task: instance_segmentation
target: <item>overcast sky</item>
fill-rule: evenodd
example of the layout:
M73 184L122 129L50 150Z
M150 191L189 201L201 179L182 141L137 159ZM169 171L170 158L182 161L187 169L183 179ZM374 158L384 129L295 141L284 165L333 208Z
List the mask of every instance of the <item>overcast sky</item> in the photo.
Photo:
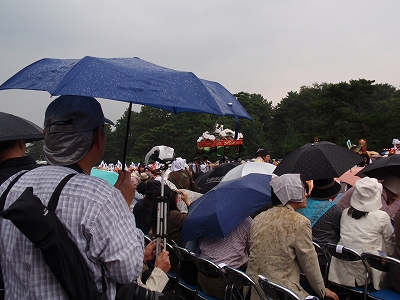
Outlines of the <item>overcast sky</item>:
M399 19L400 0L360 0L356 1L342 0L331 1L315 0L223 0L180 1L176 0L89 0L43 0L37 1L15 0L2 0L0 8L0 84L22 68L42 58L81 58L87 55L101 57L137 57L156 64L173 69L193 72L199 77L221 83L233 94L242 91L259 94L276 104L291 91L299 91L300 87L323 82L336 83L353 79L365 78L380 83L388 83L399 89L400 52ZM50 95L46 92L16 91L0 91L0 110L24 117L42 126L45 109L51 100ZM127 107L127 103L102 100L102 106L106 116L116 121Z

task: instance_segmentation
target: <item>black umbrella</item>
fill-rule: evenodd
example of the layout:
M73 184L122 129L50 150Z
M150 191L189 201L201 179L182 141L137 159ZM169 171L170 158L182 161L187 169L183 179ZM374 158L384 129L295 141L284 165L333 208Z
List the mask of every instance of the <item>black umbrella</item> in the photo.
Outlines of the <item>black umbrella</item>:
M379 159L369 164L359 172L355 175L362 177L366 176L374 178L381 180L385 179L386 176L391 175L395 176L400 177L400 154L395 154L390 156L386 157L379 158Z
M301 174L303 180L313 180L329 178L335 178L340 176L349 169L354 166L363 161L363 157L343 147L338 146L333 143L323 141L316 143L309 143L297 149L285 157L277 167L274 172L276 175L280 175L288 173L297 173Z
M204 193L208 192L210 190L218 184L226 174L229 171L239 165L239 163L235 162L230 162L232 163L227 163L219 166L213 169L198 176L195 180L196 185L201 188Z
M28 142L38 141L39 140L43 140L43 129L31 122L27 120L17 116L8 113L0 112L0 141L8 141L22 139Z

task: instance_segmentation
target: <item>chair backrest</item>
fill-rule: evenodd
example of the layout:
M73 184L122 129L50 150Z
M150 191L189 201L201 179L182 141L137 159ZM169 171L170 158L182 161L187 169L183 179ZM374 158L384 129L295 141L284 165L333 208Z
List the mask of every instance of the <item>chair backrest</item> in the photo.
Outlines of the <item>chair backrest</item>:
M192 258L195 263L195 264L198 269L204 276L214 278L223 278L226 280L225 274L222 268L221 268L216 264L209 260L196 255L192 254Z
M176 256L177 256L180 261L193 261L192 257L192 253L191 250L175 245L171 245L174 251Z
M194 262L192 256L196 254L189 249L185 248L176 245L172 245L173 251L174 249L175 254L179 261L178 279L183 281L187 284L194 286L196 286L197 283L198 271L197 267Z
M319 257L321 255L324 257L325 261L325 265L323 275L324 282L325 284L327 283L328 273L330 258L329 253L325 252L327 251L317 243L315 242L313 242L314 247Z
M294 292L287 288L278 284L274 283L270 281L262 275L258 275L258 280L261 287L268 299L279 300L300 300L300 299Z
M362 261L361 255L359 253L352 249L341 245L336 245L331 243L327 243L325 246L326 251L333 257L334 257L341 260L349 262ZM364 294L364 299L366 299L368 290L368 284L370 273L369 275L369 270L370 269L366 268L366 273L364 287L357 292ZM328 281L327 283L328 287L331 282L329 281ZM355 290L358 288L349 288ZM365 263L363 262L363 263L365 267Z
M204 276L211 279L220 278L221 278L226 282L225 293L224 299L225 299L230 287L226 277L223 269L216 264L209 260L196 255L196 254L192 253L192 258L199 272ZM202 293L203 289L200 283L200 281L198 281L197 286L197 293L198 295Z
M356 252L356 251L350 248L342 246L343 245L338 245L330 243L327 243L325 246L326 251L332 256L338 259L346 261L361 261L361 255Z
M248 286L253 287L261 299L264 299L263 294L262 292L251 278L245 273L237 269L233 268L229 266L225 266L224 268L226 276L227 279L230 285L230 298L231 298L235 295L236 300L237 299L245 299L245 295L243 295L241 291L243 287Z
M169 255L171 267L170 271L167 274L167 276L173 279L177 279L177 275L179 268L179 260L175 253L175 251L172 245L168 243L166 243L165 248L167 249L165 250L169 252Z
M391 257L383 256L378 255L370 253L362 253L361 256L364 262L367 264L366 267L369 265L371 267L380 271L395 274L395 273L400 274L400 260Z

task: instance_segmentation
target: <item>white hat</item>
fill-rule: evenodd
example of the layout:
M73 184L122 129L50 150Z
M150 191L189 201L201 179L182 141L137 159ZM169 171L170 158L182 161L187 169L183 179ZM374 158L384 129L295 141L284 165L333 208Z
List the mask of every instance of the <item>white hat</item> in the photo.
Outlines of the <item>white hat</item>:
M274 192L284 206L290 201L295 202L303 202L305 193L304 187L299 174L284 174L280 176L275 178L270 181L270 184Z
M365 177L358 180L355 185L355 189L351 197L350 202L351 206L356 209L363 212L370 212L379 210L382 206L381 197L382 189L382 185L374 178Z
M171 171L177 171L184 170L185 168L186 160L180 157L178 157L172 162L171 167Z
M398 195L400 192L400 178L392 175L387 175L382 183L383 186L396 195Z

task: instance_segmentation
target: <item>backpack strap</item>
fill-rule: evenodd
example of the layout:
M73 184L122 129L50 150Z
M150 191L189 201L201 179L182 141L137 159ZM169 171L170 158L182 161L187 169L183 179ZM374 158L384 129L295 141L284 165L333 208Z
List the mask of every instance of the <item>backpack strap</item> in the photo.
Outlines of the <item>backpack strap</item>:
M59 198L60 195L62 190L66 184L71 178L77 174L78 173L72 173L63 178L57 186L52 195L47 206L47 209L52 211L54 212L58 204Z
M5 202L9 192L13 186L20 178L23 175L29 171L24 171L17 175L11 182L3 193L0 198L0 212L2 212L4 208Z

